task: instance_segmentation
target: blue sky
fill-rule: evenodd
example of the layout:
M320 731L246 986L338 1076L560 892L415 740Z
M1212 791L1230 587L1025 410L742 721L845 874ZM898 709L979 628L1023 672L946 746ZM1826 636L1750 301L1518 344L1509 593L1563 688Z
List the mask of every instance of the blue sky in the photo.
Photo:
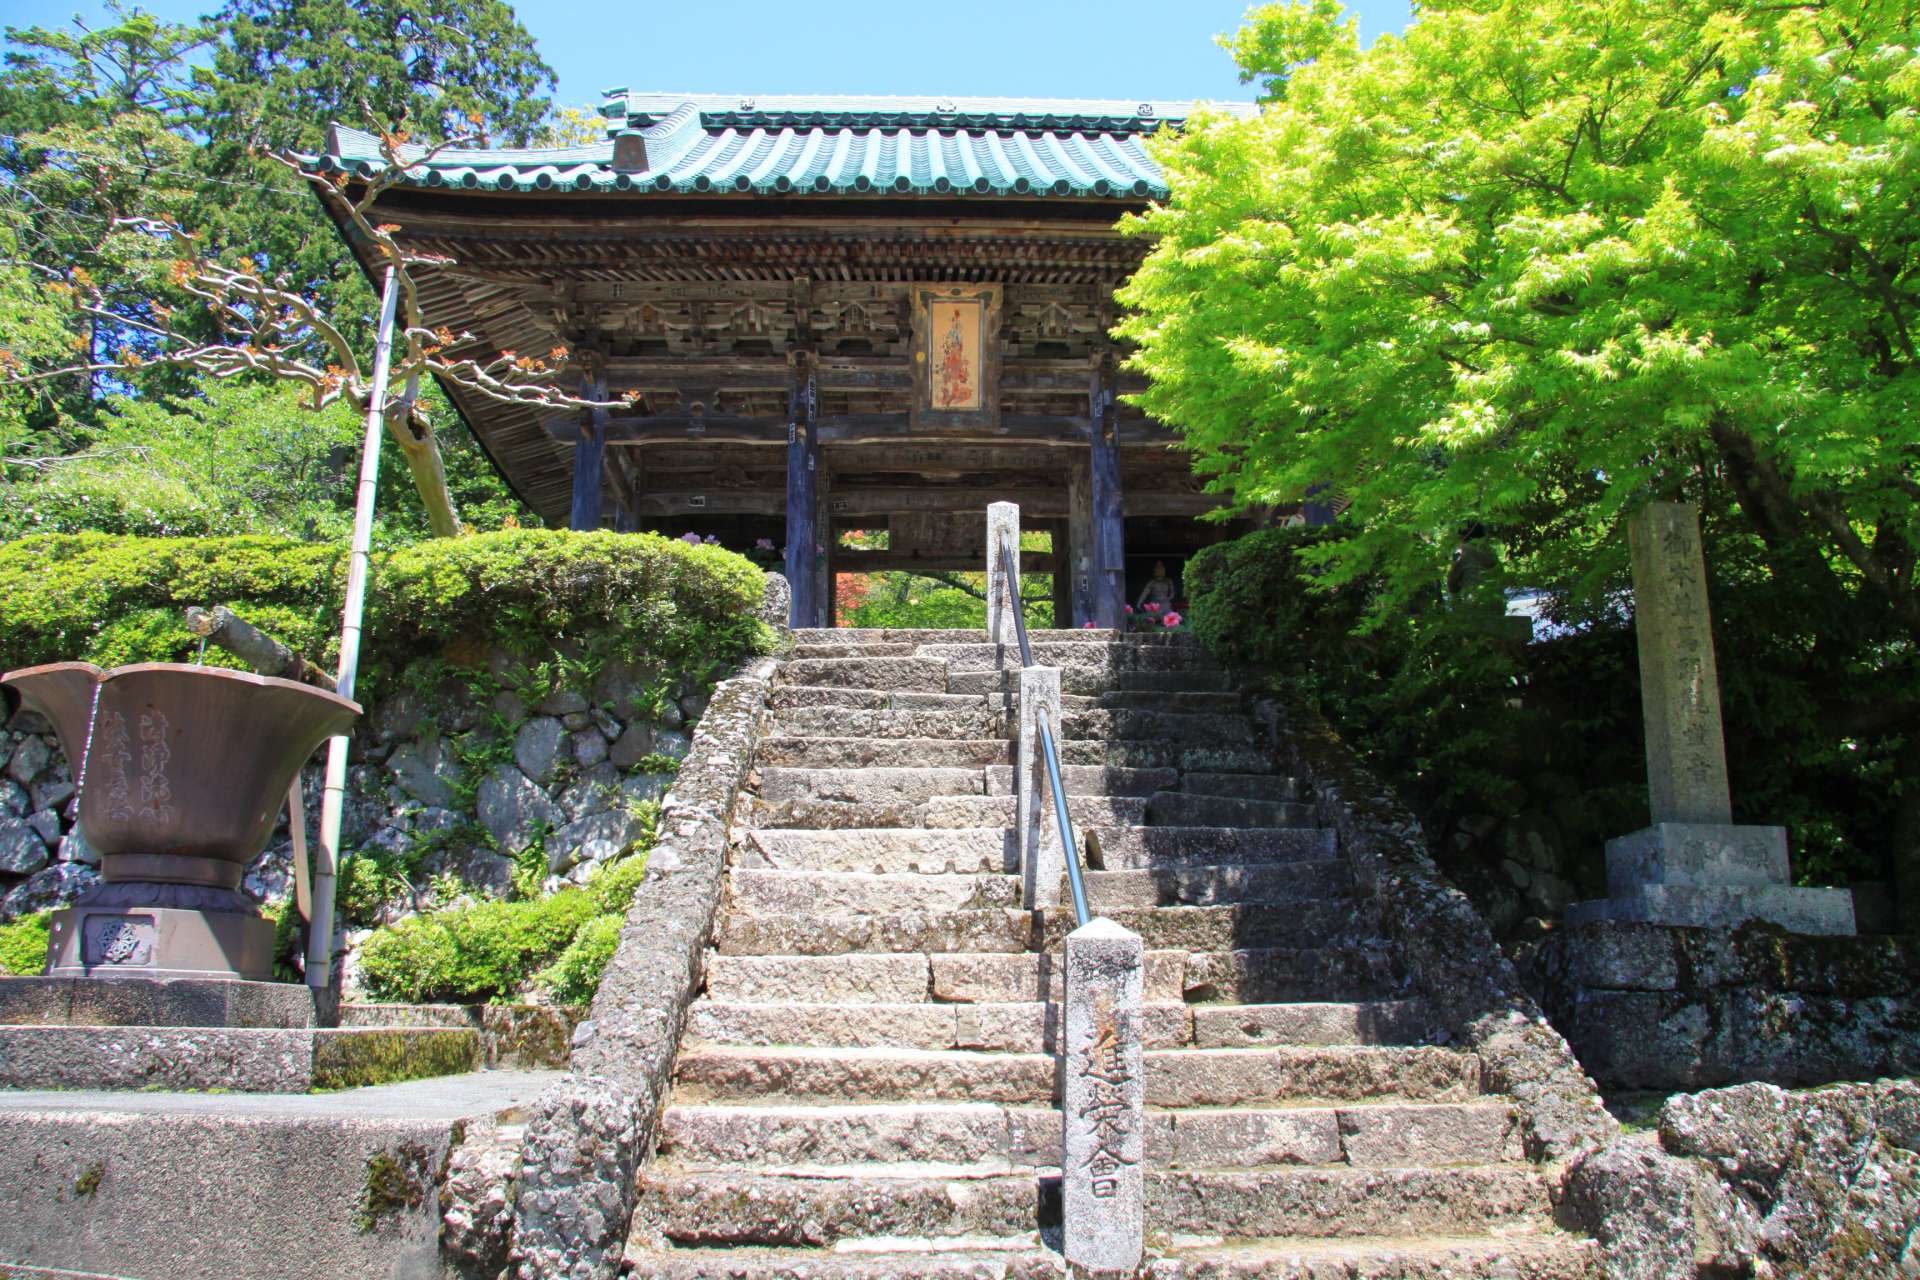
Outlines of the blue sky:
M591 106L606 87L744 93L885 93L1132 98L1159 100L1248 98L1231 61L1212 39L1239 26L1245 0L971 0L963 4L905 4L898 0L825 0L812 4L758 0L707 0L706 4L616 4L606 0L523 1L515 7L559 77L561 102ZM102 6L65 0L0 0L0 24L62 26L77 12L92 21ZM1358 14L1363 42L1409 21L1408 0L1363 0L1349 7ZM182 21L217 6L217 0L151 0L141 6L163 17Z

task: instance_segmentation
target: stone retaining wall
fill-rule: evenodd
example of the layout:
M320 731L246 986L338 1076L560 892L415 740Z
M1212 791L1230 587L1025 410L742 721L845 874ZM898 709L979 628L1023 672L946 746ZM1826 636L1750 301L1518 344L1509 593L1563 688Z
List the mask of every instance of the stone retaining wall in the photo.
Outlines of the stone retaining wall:
M1662 1108L1658 1137L1624 1140L1582 1159L1569 1174L1566 1206L1601 1242L1605 1280L1709 1280L1740 1276L1793 1277L1797 1280L1863 1280L1920 1275L1920 1085L1910 1080L1884 1080L1796 1092L1758 1083L1673 1097Z
M1795 1086L1920 1072L1920 939L1889 936L1800 936L1760 922L1729 930L1600 921L1520 947L1517 958L1522 975L1592 1074L1608 1089L1694 1089L1754 1079Z
M651 670L619 661L593 664L578 645L563 642L550 653L521 655L496 647L417 661L394 679L355 728L342 842L348 853L365 852L383 868L358 895L342 892L349 991L353 986L352 948L369 930L466 895L500 896L511 888L518 860L537 847L545 855L545 888L583 881L601 864L631 848L643 831L635 807L661 798L707 704L709 672ZM0 924L26 913L65 905L97 882L98 855L77 831L71 772L51 731L37 715L20 709L0 736ZM264 906L286 901L292 886L291 845L284 823L245 876L244 889ZM303 774L309 834L319 831L323 754Z
M1429 854L1419 822L1388 788L1372 777L1323 719L1307 708L1268 699L1256 707L1316 809L1318 823L1334 830L1357 883L1379 906L1384 932L1398 944L1406 968L1435 1025L1454 1043L1480 1054L1486 1089L1513 1097L1524 1127L1527 1152L1534 1160L1557 1161L1610 1142L1618 1128L1571 1050L1524 989L1518 975L1465 895L1442 877Z
M668 1089L687 1007L699 985L701 966L723 891L729 824L758 739L776 662L765 657L750 662L716 689L687 758L661 809L658 843L587 1022L577 1028L569 1075L542 1094L528 1118L514 1205L512 1253L521 1280L610 1278L620 1266L632 1205L635 1170L651 1151L656 1123Z

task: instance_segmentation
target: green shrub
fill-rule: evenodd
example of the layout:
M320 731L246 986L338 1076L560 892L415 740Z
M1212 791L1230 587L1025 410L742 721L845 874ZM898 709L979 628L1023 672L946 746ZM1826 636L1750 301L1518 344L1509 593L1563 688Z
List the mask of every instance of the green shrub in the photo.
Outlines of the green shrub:
M772 633L757 620L764 575L733 552L652 535L517 529L375 551L367 605L367 649L360 691L364 700L380 679L427 651L487 640L539 654L561 637L594 640L605 656L701 672L770 645ZM224 604L317 662L332 660L348 562L345 546L262 537L142 538L76 534L30 536L0 545L0 650L14 666L78 658L106 664L190 660L199 646L183 625L185 606ZM208 662L233 661L210 649Z
M36 976L45 972L50 938L50 913L45 911L20 917L8 924L0 925L0 971L18 976Z
M534 980L556 1003L590 1005L596 994L604 971L617 949L624 922L623 914L604 914L596 917L583 926L574 939L553 963L537 973Z
M374 933L363 945L358 956L362 983L377 1000L478 1002L504 999L516 993L534 971L558 955L599 911L595 897L584 889L570 888L545 898L522 902L486 901L415 917Z
M649 855L643 852L627 856L607 865L588 881L586 888L594 897L599 911L624 917L645 877Z

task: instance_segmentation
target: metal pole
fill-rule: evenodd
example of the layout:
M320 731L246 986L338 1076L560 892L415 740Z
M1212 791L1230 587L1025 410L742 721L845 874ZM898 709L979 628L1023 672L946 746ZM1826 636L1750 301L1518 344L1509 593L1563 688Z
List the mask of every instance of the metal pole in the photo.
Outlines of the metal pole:
M399 289L396 268L389 266L384 284L372 383L369 391L350 565L343 616L336 690L342 697L353 699L358 667L378 471ZM312 870L312 906L306 968L307 985L322 989L330 985L336 879L348 761L349 736L341 735L329 740L324 786L320 837Z

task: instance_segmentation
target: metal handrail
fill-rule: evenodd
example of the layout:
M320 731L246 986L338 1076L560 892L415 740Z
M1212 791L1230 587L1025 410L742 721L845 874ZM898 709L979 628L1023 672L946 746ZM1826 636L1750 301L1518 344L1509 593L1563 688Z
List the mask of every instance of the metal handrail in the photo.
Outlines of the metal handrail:
M1056 744L1045 706L1036 706L1036 721L1062 841L1077 924L1083 926L1092 919L1085 888L1076 837L1069 813ZM1012 615L1023 667L1034 667L1016 564L1010 544L1002 537L1002 588ZM1023 814L1016 816L1024 823Z

